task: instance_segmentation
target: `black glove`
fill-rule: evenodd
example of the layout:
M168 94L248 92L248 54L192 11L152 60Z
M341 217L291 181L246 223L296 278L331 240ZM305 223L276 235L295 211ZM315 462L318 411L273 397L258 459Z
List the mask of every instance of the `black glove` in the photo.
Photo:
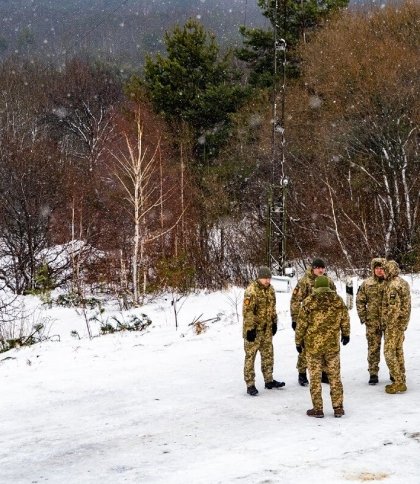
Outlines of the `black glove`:
M296 345L296 349L299 354L302 353L303 349L302 345Z
M256 338L256 330L254 327L252 330L248 330L246 334L246 338L248 342L254 342Z
M365 322L364 320L360 320L360 322L362 325L366 323Z
M295 332L297 324L296 321L292 321L292 328Z
M350 340L350 336L344 336L344 334L341 338L341 341L343 345L347 345L348 344Z
M275 322L273 323L272 324L272 331L273 337L276 333L277 331L277 323Z

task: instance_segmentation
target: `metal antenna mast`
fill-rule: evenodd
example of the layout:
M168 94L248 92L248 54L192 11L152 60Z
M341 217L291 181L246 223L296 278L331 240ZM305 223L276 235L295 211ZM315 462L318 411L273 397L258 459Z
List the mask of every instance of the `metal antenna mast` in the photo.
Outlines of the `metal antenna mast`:
M284 173L285 163L285 94L286 72L286 42L284 38L278 38L279 0L275 0L275 9L273 17L274 63L272 120L272 175L268 206L267 251L267 263L274 273L284 275L286 262L286 192L288 184L288 179ZM286 13L286 0L283 0L283 30L285 35ZM278 117L277 97L280 93L280 117ZM281 68L281 81L280 90L278 84L279 78L278 67L279 63Z

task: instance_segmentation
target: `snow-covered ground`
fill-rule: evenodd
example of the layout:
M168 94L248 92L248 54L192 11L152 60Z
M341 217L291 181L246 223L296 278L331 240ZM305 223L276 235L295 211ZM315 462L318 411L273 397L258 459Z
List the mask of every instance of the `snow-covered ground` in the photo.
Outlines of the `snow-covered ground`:
M296 353L289 312L290 293L279 293L277 299L280 327L275 339L275 378L286 381L285 389L265 391L258 359L256 387L261 391L258 397L247 397L243 376L243 345L241 329L242 289L234 288L227 291L188 296L179 312L179 327L176 331L170 300L157 300L140 309L154 321L145 332L123 332L87 339L84 319L74 309L54 308L45 311L55 319L50 334L60 334L61 341L50 341L0 354L0 482L5 484L48 483L265 483L341 483L373 481L388 483L420 483L420 278L407 278L412 286L413 311L405 342L408 392L398 395L388 395L383 391L389 375L383 357L378 386L368 386L366 339L354 308L351 312L352 330L350 344L341 349L346 416L338 420L333 416L327 385L323 385L325 419L314 419L306 416L306 410L312 406L308 389L297 384ZM207 323L208 329L197 336L189 324L196 318L207 320L218 316L220 320ZM70 336L71 331L77 331L81 339ZM345 286L339 282L339 292L343 295Z

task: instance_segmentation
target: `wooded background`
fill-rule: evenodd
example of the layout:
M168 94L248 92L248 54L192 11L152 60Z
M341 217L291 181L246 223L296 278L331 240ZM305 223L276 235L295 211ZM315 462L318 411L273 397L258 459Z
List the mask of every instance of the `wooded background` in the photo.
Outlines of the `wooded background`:
M162 53L146 55L142 69L122 69L117 59L99 59L91 52L72 56L58 64L31 52L5 53L0 66L0 279L16 295L69 284L76 293L88 288L127 297L131 304L138 304L145 294L166 289L217 288L231 283L244 284L253 274L255 266L266 262L267 203L272 182L273 124L273 29L242 27L243 45L232 50L195 19L167 30L161 38ZM279 12L278 35L287 38L285 117L285 172L289 181L287 192L287 261L302 266L315 255L324 258L330 267L350 273L368 267L371 257L384 256L396 259L405 270L420 270L419 211L420 194L419 125L420 6L409 1L376 9L345 9L346 1L328 1L320 10L311 0L303 12L295 2L285 1L287 9ZM258 1L263 15L273 20L274 1Z

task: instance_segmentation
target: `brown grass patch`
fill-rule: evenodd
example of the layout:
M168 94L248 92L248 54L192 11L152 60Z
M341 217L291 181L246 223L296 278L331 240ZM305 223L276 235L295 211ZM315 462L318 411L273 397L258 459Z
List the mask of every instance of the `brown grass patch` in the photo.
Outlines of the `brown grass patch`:
M347 480L354 480L366 482L369 481L381 481L390 477L390 474L384 473L363 472L359 474L355 474L351 476L347 477Z

